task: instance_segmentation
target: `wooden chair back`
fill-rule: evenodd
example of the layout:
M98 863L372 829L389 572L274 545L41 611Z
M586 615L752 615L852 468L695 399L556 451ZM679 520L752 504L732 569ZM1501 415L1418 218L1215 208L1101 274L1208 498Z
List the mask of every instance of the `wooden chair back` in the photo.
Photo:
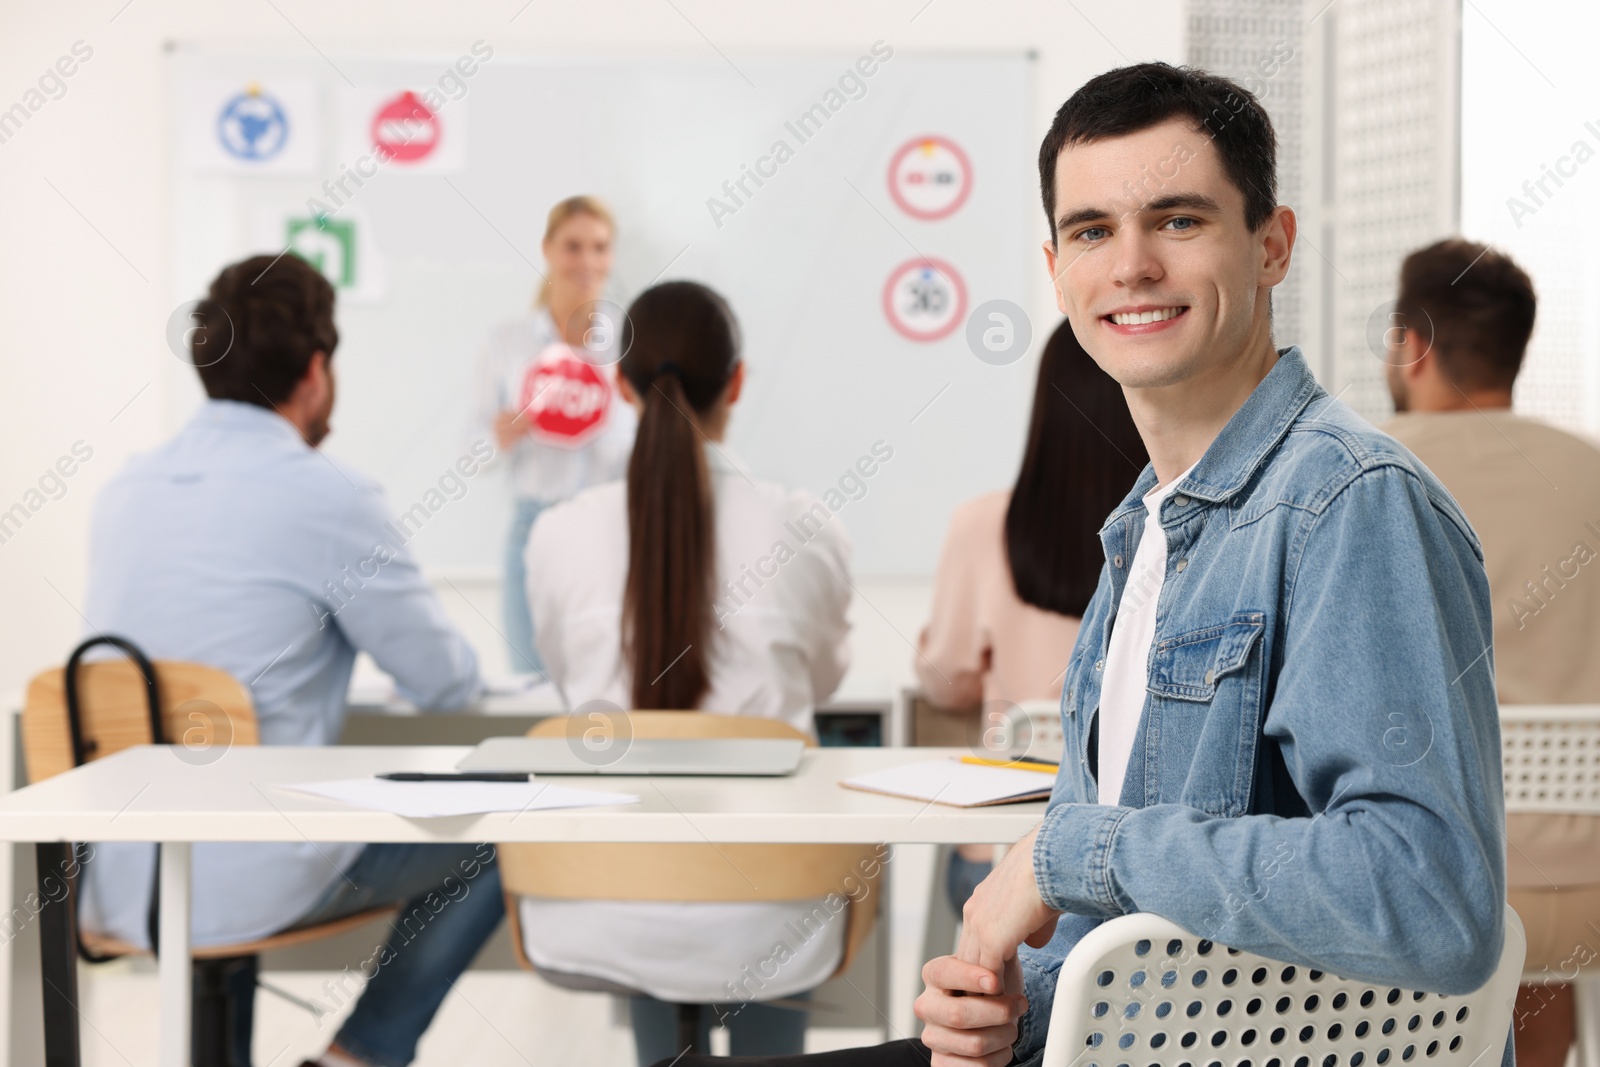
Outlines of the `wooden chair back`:
M150 660L156 678L163 740L196 753L215 748L260 744L259 727L249 689L225 671L186 661ZM76 685L84 763L106 757L132 746L152 743L148 685L138 665L127 657L79 663L76 669ZM67 668L56 668L35 674L27 686L21 726L28 781L37 782L72 769L76 764L68 711ZM383 906L320 924L287 931L251 942L193 948L190 955L196 960L223 959L257 954L345 932L394 912L393 906ZM91 958L142 954L138 946L84 930L80 942Z
M881 846L766 844L541 844L521 843L498 845L499 865L507 897L513 944L523 965L533 969L523 955L516 896L595 900L726 902L801 900L837 895L848 902L844 953L836 973L844 973L870 933L876 916L876 897L884 856ZM813 744L803 733L780 720L679 711L635 711L627 714L633 738L797 738ZM531 737L579 736L587 724L575 716L546 719L528 732Z
M152 663L159 682L161 717L166 741L196 751L209 747L259 744L259 730L249 690L232 676L218 669L184 661L157 660ZM78 668L79 707L86 763L152 741L145 680L131 660L119 658L80 664ZM38 782L73 768L74 756L67 711L65 668L56 668L34 675L27 687L21 725L25 761L29 782Z

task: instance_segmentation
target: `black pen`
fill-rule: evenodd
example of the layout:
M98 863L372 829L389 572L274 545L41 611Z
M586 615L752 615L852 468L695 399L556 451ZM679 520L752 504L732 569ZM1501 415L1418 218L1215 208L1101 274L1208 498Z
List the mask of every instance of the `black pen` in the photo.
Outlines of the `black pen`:
M374 777L385 780L408 782L442 781L461 782L529 782L533 776L527 772L453 772L439 773L417 772L391 772L378 774Z

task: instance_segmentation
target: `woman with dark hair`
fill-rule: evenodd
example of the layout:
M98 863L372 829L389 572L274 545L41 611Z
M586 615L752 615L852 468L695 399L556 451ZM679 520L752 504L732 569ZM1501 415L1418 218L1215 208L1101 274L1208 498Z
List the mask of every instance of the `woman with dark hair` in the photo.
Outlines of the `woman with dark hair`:
M1081 616L1096 587L1105 558L1098 532L1110 512L1123 500L1148 459L1119 386L1083 349L1065 320L1048 340L1041 358L1025 452L1015 486L966 501L954 511L936 573L931 618L921 635L915 664L924 694L934 705L951 708L985 707L985 727L996 712L1023 701L1058 698ZM958 910L989 869L990 845L964 845L952 857L947 889Z
M701 284L668 281L643 292L629 308L622 335L619 394L640 413L626 482L594 487L539 516L527 552L528 585L539 652L570 707L598 700L626 709L688 710L780 718L810 733L814 706L834 691L848 666L848 544L835 517L817 524L813 498L748 476L721 444L744 381L738 325L723 298ZM526 897L518 904L525 949L535 964L554 971L598 976L654 995L633 997L630 1010L641 1064L678 1053L671 1003L726 1003L740 974L811 917L819 900L725 903L574 901ZM844 923L831 923L799 946L760 990L761 1001L784 999L788 1008L751 1003L725 1017L735 1053L776 1055L802 1052L806 1013L792 1005L829 976L842 958Z

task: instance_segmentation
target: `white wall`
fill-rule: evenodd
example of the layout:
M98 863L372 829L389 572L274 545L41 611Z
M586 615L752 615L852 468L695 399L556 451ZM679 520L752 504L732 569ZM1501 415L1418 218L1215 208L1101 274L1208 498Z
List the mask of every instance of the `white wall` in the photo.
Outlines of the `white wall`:
M312 52L464 51L480 37L502 54L557 52L708 55L714 50L861 49L880 38L905 51L1029 47L1039 52L1033 124L1041 137L1056 107L1088 76L1110 67L1148 59L1182 60L1180 0L1132 4L1111 0L1012 2L953 0L735 2L731 0L597 0L590 2L315 3L303 0L219 4L202 0L97 0L93 3L31 4L8 0L0 41L0 112L10 108L79 40L94 51L65 81L66 93L45 102L0 148L0 319L0 511L23 499L44 472L81 439L94 453L0 550L0 693L17 687L35 670L60 661L81 629L87 521L94 491L129 455L158 441L165 379L171 220L183 206L169 203L161 51L172 40ZM906 665L926 598L918 590L875 585L863 575L867 605L857 604L858 660ZM1034 300L1036 336L1058 320L1041 268ZM490 634L474 606L447 590L446 603L475 637ZM473 592L483 611L492 611L492 591Z
M1462 17L1461 231L1467 238L1488 243L1509 254L1530 275L1539 300L1535 329L1516 386L1514 407L1521 413L1546 419L1572 432L1600 435L1600 236L1592 205L1600 193L1600 166L1592 158L1600 144L1600 117L1593 93L1562 91L1591 63L1586 46L1600 29L1600 10L1592 5L1537 5L1531 12L1510 0L1476 0ZM1501 34L1500 27L1517 27L1514 40Z

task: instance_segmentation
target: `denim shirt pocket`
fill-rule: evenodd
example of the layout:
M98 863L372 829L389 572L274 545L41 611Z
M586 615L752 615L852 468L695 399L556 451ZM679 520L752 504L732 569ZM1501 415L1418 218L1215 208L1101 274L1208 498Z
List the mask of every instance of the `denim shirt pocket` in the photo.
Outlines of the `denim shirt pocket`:
M1218 816L1237 816L1248 810L1253 785L1265 672L1265 655L1258 652L1266 621L1263 611L1236 611L1228 621L1157 641L1151 653L1148 687L1152 697L1152 726L1159 731L1157 800L1186 803Z

